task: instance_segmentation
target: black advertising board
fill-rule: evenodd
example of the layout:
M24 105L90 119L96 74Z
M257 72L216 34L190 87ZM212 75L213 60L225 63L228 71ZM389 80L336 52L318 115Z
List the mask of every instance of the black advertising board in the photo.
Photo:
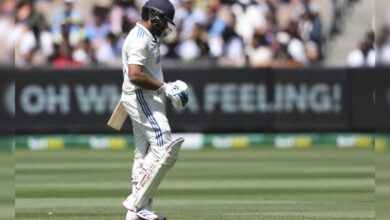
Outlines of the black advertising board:
M13 69L0 68L0 134L14 134L14 116L15 108L14 104L15 96L15 89L14 74Z
M233 130L247 131L266 130L279 131L303 131L334 130L348 130L347 112L349 107L346 102L348 86L346 72L341 70L328 73L317 70L274 70L227 70L215 73L211 72L191 72L185 75L191 83L193 94L192 102L184 112L175 111L169 115L183 126L188 126L188 130L196 129L213 131L218 130L229 131ZM170 75L171 79L180 78L180 73Z
M279 70L274 72L274 81L273 86L277 88L282 85L283 89L283 97L280 105L283 106L283 111L274 112L274 127L281 131L296 130L312 131L327 130L331 130L336 131L349 129L348 114L350 111L350 107L348 104L348 92L350 89L348 82L348 76L344 70L334 70L325 72L320 69L303 69L294 73L287 70Z
M362 69L309 69L289 70L267 69L215 69L211 70L165 70L166 81L171 81L179 79L189 83L190 102L185 110L176 110L168 104L167 114L173 131L178 132L294 132L359 131L374 131L373 117L366 115L373 111L373 75ZM16 129L18 133L88 133L115 132L105 124L120 97L122 80L122 70L90 70L70 71L32 70L16 72L16 94L15 98L16 112ZM131 132L130 119L122 132Z
M377 70L372 68L366 68L357 70L353 69L349 70L351 73L348 81L350 82L351 88L351 93L352 98L350 101L351 110L350 121L351 125L350 125L353 129L360 130L367 128L374 128L375 117L375 107L374 98L375 92L374 77Z
M188 105L185 110L179 110L169 107L168 116L174 128L176 123L180 128L186 131L234 131L238 129L241 131L252 130L268 130L271 126L271 121L267 114L262 109L261 103L263 102L266 94L266 86L270 76L270 72L266 70L262 71L240 70L200 71L193 70L184 74L179 72L172 72L168 75L167 80L183 79L185 81L189 82L189 92L190 96Z
M377 132L383 132L390 133L390 70L388 69L381 68L376 70L375 75L375 116L374 115L375 121L375 128Z
M110 131L105 125L110 113L115 107L120 95L121 72L118 70L102 70L98 71L94 70L76 71L72 70L56 71L42 70L37 72L27 71L18 71L16 78L16 127L17 132L26 133L32 132L47 133L64 133L73 132L78 133L99 132Z

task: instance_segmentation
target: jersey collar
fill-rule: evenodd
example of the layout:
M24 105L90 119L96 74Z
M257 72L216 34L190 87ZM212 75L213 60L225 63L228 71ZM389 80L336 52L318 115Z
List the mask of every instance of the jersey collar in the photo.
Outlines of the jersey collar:
M141 24L138 22L137 22L136 26L137 26L145 31L146 35L154 42L157 42L157 38L146 28Z

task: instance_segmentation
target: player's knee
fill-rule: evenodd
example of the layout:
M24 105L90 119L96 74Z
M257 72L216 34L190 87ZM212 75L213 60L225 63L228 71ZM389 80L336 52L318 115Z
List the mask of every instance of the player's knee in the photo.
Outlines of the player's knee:
M136 162L140 162L141 164L144 159L145 155L141 154L137 154L137 152L134 156L134 161Z
M183 142L181 141L177 142L176 140L170 147L168 147L166 160L165 161L166 166L170 168L173 167L177 160L181 146Z

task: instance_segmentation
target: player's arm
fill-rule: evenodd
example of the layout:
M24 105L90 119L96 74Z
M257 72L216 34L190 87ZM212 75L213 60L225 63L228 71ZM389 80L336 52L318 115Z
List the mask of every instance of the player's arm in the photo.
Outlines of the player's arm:
M158 90L162 92L169 98L173 101L174 106L180 107L185 105L188 101L187 86L184 82L165 83L157 80L145 72L143 67L146 63L147 55L147 50L148 46L147 42L141 39L137 38L126 50L126 60L128 67L128 77L131 83L141 88L149 90Z
M129 74L129 80L135 85L144 89L151 90L159 90L163 92L167 97L171 99L174 106L177 107L182 107L186 105L188 101L187 84L179 80L175 82L171 83L166 83L156 80L147 74L143 72L143 66L135 64L128 64Z
M144 89L151 90L156 90L160 88L164 85L164 82L159 81L147 74L143 71L143 66L141 65L133 64L129 64L128 67L129 71L128 76L130 81L135 85Z

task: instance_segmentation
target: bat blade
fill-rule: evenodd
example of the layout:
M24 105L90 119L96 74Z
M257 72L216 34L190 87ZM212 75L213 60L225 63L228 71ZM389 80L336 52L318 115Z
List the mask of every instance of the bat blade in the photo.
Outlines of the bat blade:
M120 131L127 117L128 116L126 111L123 106L121 101L119 101L114 110L107 124L110 127L116 130Z

